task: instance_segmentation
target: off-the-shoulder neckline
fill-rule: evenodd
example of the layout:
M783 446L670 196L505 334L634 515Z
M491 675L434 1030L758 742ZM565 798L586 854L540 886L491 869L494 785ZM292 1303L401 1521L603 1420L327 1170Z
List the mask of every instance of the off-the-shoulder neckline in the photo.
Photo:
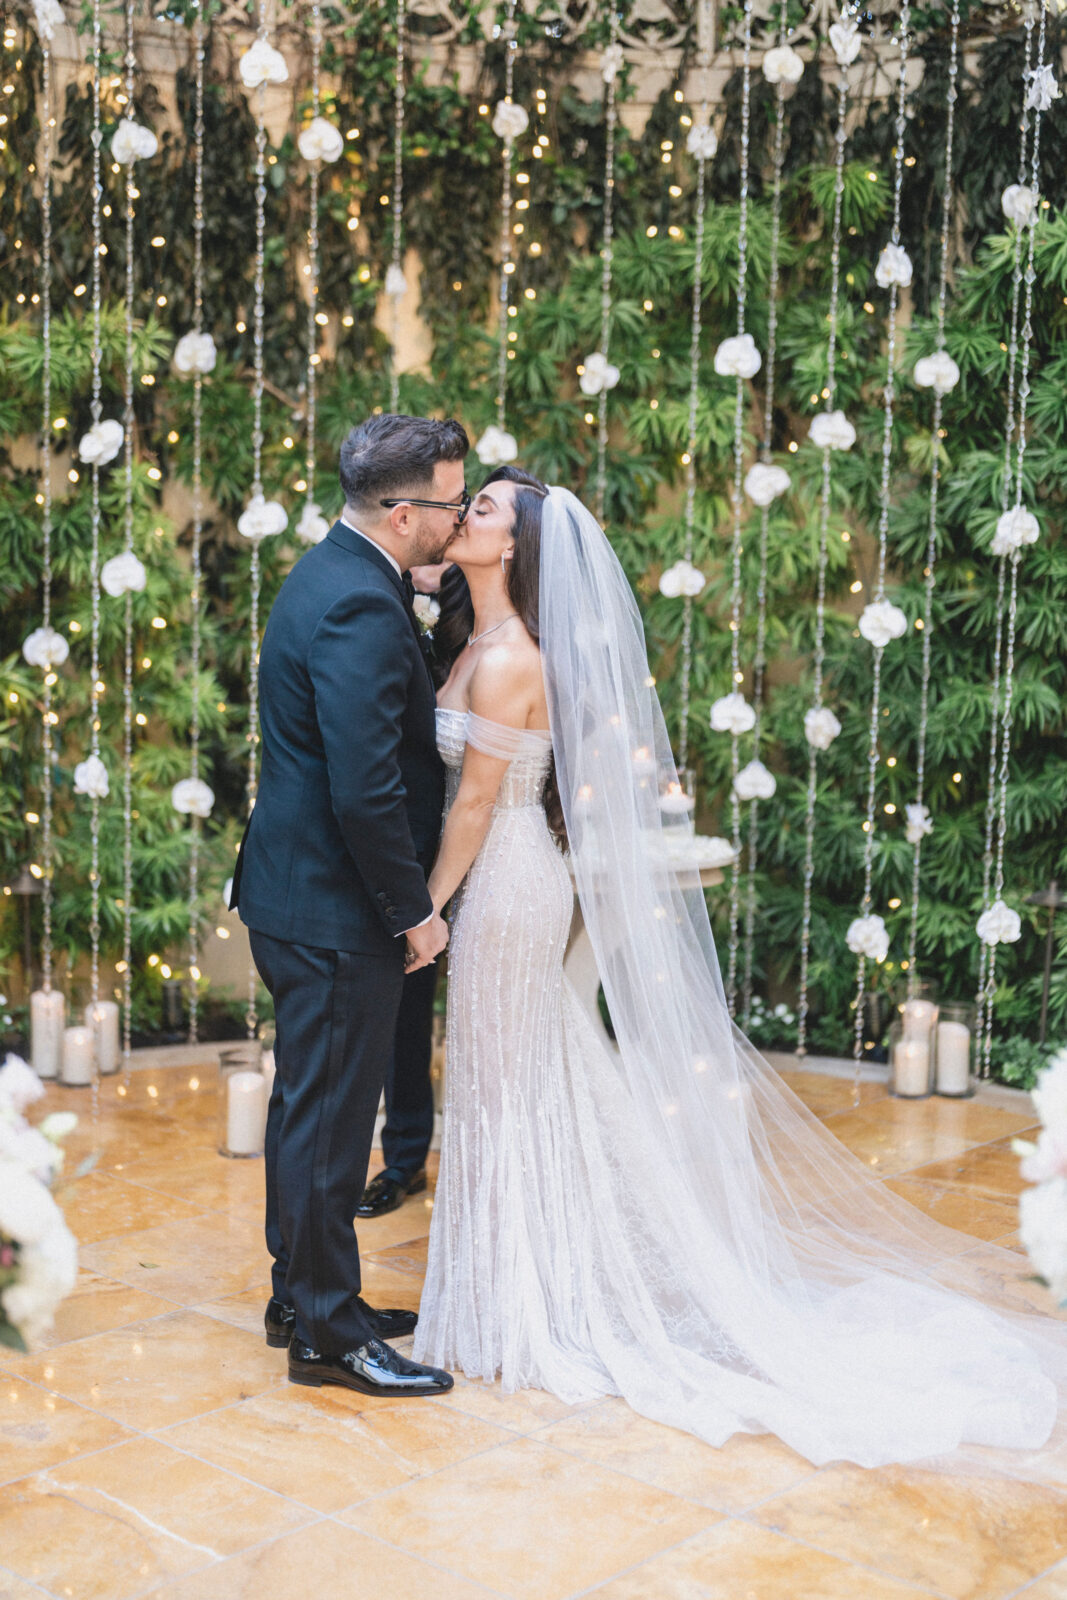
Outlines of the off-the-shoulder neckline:
M515 729L509 725L499 724L491 719L479 718L479 720L510 734L519 734L525 736L531 736L551 740L551 730L531 729ZM436 710L437 715L448 715L466 718L473 714L469 708L465 710L437 705Z

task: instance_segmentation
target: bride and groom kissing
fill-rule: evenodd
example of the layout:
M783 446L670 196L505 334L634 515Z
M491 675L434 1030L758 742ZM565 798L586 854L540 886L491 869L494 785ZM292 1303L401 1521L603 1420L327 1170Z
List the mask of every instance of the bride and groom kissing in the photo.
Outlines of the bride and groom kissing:
M947 1287L961 1240L890 1192L813 1118L731 1021L698 878L675 868L670 835L691 823L658 803L676 774L632 587L597 521L573 494L510 466L493 471L472 499L463 480L468 441L459 423L381 414L352 429L340 451L343 514L286 578L264 631L260 661L262 775L234 875L233 895L275 1010L277 1068L266 1137L266 1238L274 1264L267 1341L288 1348L290 1381L392 1396L437 1395L453 1387L449 1368L512 1389L541 1387L572 1403L619 1394L641 1413L720 1445L736 1432L772 1432L814 1463L845 1459L867 1466L945 1456L967 1443L1036 1450L1051 1432L1067 1364L1063 1327L988 1290ZM373 1309L363 1299L355 1228L404 986L449 945L446 1077L441 1155L420 1313ZM618 1047L608 1047L584 1013L562 969L576 890L596 956ZM411 568L451 561L436 639L437 693L412 605ZM389 1342L415 1331L411 1360Z

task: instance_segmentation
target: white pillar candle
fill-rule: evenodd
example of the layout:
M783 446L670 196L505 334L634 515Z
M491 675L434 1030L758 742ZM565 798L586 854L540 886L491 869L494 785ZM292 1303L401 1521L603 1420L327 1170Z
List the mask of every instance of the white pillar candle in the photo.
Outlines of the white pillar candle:
M695 807L695 800L686 793L679 782L670 782L665 793L661 795L659 802L660 810L666 814L680 814L687 813Z
M906 1001L903 1008L903 1027L904 1037L909 1040L927 1040L932 1031L937 1014L937 1007L933 1002L915 998Z
M263 1148L264 1108L264 1080L261 1072L239 1071L229 1075L227 1079L227 1150L231 1155L246 1156L261 1154Z
M971 1041L971 1030L963 1023L952 1021L942 1021L937 1029L936 1072L936 1087L939 1093L950 1095L965 1095L969 1088Z
M265 1143L266 1123L269 1111L270 1101L274 1086L276 1075L276 1067L274 1051L265 1051L262 1060L262 1081L263 1085L262 1094L263 1138Z
M93 1073L93 1034L89 1028L82 1026L72 1026L65 1029L63 1036L63 1046L60 1079L65 1085L82 1086L91 1084Z
M93 1032L98 1072L102 1075L114 1074L118 1070L120 1053L119 1038L119 1008L116 1002L109 1000L98 1000L95 1004L91 1003L85 1007L84 1024Z
M63 1050L63 1035L65 1020L65 998L58 990L42 991L31 994L30 1011L31 1039L31 1065L41 1079L55 1079L59 1075Z
M656 772L657 762L648 747L640 747L633 752L632 762L635 774L644 777L650 776Z
M930 1055L929 1045L926 1040L902 1039L896 1044L893 1061L893 1076L895 1092L904 1097L920 1097L926 1095L929 1089Z

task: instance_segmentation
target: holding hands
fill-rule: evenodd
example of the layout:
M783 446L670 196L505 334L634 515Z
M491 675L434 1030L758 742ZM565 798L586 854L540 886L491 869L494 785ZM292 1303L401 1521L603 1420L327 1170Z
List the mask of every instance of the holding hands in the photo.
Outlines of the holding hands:
M448 943L448 927L442 916L436 911L427 922L409 931L406 936L405 973L409 974L431 964Z

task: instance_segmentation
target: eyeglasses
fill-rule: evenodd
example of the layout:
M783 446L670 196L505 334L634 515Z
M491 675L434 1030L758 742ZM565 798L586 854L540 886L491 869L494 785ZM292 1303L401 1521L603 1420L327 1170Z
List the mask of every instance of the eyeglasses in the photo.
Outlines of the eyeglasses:
M379 503L386 508L393 508L403 504L429 508L446 509L457 513L457 523L462 525L466 519L473 499L465 487L459 502L442 502L434 500L408 497L381 499Z

